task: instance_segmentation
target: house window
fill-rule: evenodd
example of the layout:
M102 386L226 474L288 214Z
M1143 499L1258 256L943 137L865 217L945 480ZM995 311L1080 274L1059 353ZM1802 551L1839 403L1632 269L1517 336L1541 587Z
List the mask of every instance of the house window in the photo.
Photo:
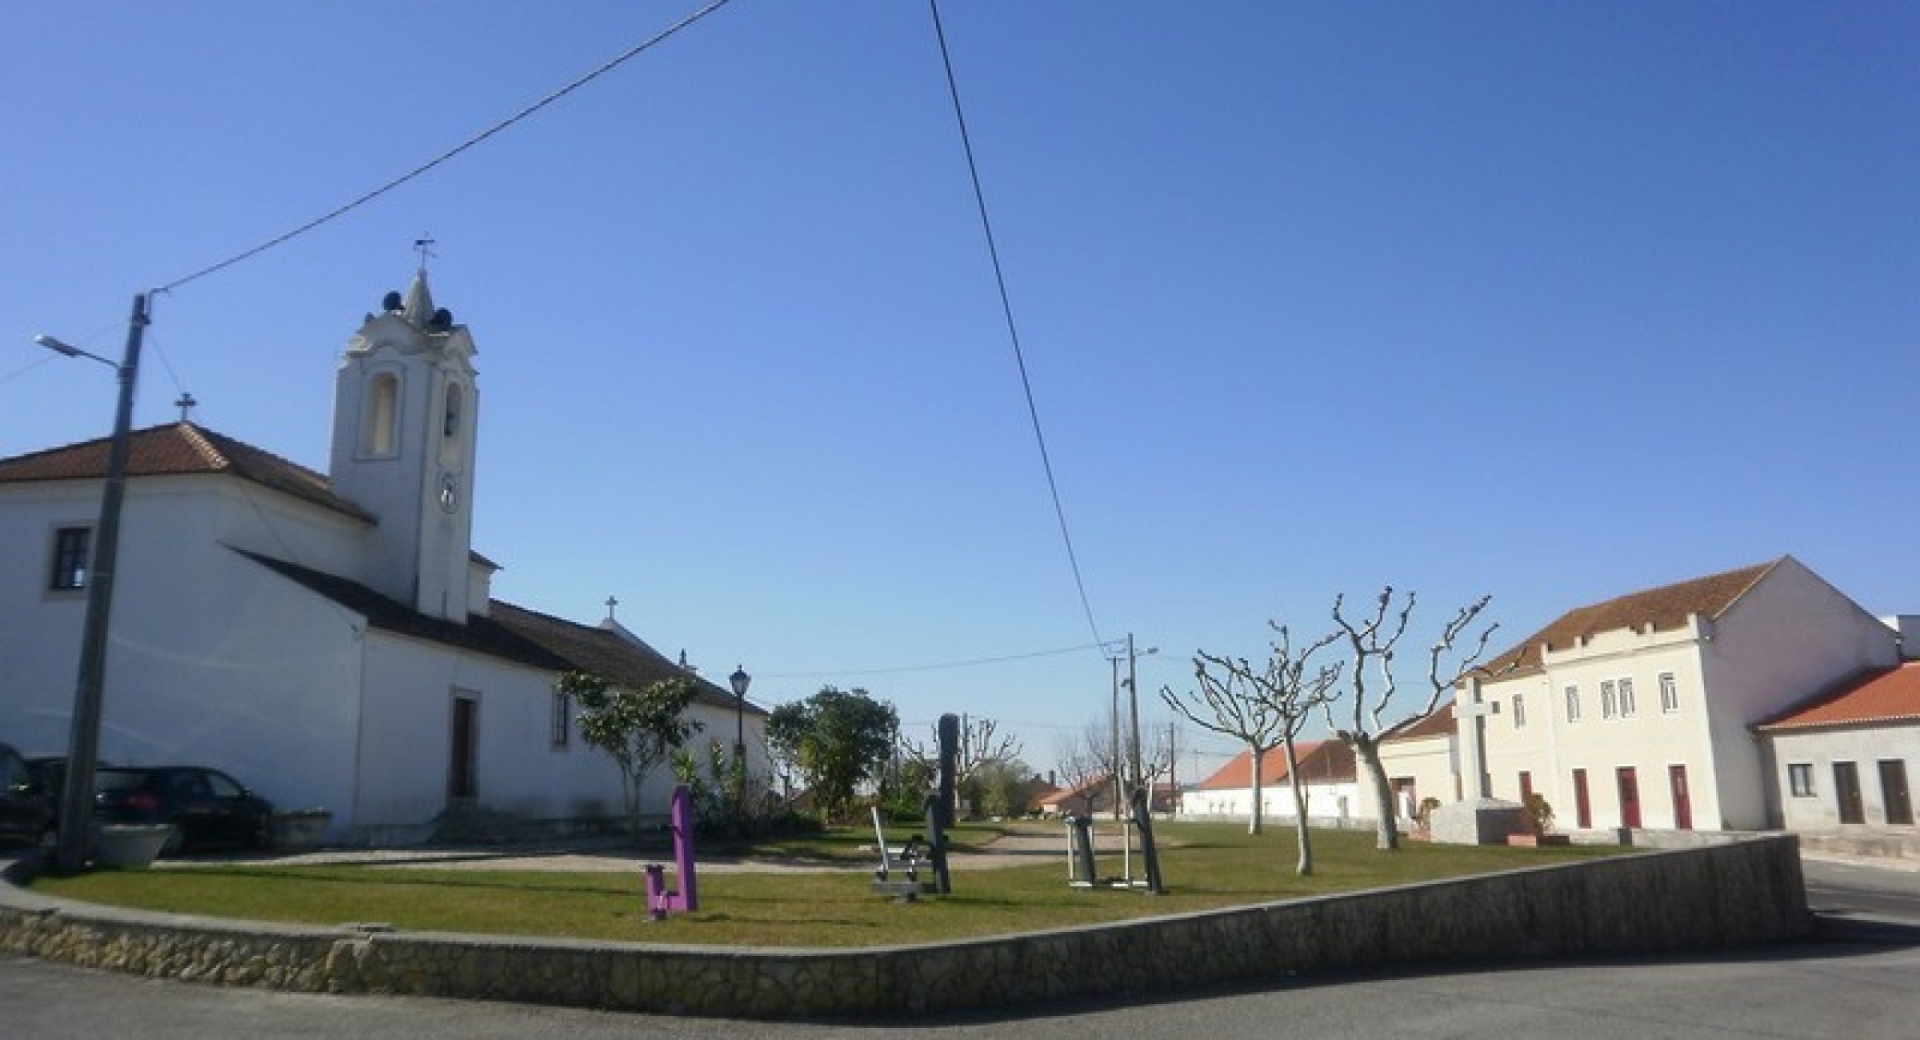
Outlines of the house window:
M85 527L64 527L57 530L55 537L50 589L67 590L84 588L87 584L90 552L91 530Z
M556 749L565 749L570 745L572 708L570 695L563 692L555 691L552 696L550 731L551 746Z
M1793 797L1815 797L1813 770L1811 763L1793 763L1788 765L1788 774L1790 790Z
M1619 715L1623 718L1630 718L1635 716L1636 710L1632 678L1623 678L1618 681Z
M1566 687L1564 692L1566 716L1568 722L1577 724L1581 719L1581 705L1578 685Z
M1659 684L1661 708L1663 713L1674 713L1678 711L1679 705L1676 677L1671 673L1662 673L1659 677Z
M1601 709L1603 718L1610 719L1617 717L1619 713L1619 708L1616 683L1610 679L1600 684Z
M1513 727L1517 729L1526 727L1526 716L1525 703L1522 695L1515 694L1512 701L1512 709Z

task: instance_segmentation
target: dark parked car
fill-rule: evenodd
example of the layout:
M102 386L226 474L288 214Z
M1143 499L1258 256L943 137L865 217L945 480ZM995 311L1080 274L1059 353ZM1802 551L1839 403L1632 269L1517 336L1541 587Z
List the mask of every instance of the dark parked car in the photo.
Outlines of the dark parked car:
M52 846L55 834L57 817L56 794L43 783L20 754L8 745L0 744L0 843Z
M162 854L217 845L232 845L263 848L270 844L272 805L223 772L203 767L120 767L99 769L96 774L96 819L103 823L173 823L177 832Z

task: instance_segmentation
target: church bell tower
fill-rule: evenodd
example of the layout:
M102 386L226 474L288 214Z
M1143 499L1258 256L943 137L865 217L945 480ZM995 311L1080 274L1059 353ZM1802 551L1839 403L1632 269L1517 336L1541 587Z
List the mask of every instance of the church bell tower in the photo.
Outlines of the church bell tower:
M434 305L423 266L405 295L389 292L378 314L370 315L349 342L337 372L330 470L333 491L372 513L377 522L360 577L363 583L422 613L464 624L475 605L469 603L471 512L478 411L473 341L465 326L455 324L449 311Z

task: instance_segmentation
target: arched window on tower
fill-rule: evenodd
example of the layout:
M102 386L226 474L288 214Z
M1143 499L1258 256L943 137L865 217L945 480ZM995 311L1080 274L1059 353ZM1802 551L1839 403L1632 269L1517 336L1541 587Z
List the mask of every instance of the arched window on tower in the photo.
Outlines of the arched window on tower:
M398 454L399 404L399 377L393 373L377 373L370 379L364 405L362 449L364 455L378 457Z
M442 427L443 435L439 448L440 461L443 466L452 469L460 468L462 462L462 445L461 430L464 419L465 395L463 387L456 383L449 383L445 390Z
M459 433L463 403L462 388L456 384L449 384L446 393L443 427L443 435L448 438L455 438Z

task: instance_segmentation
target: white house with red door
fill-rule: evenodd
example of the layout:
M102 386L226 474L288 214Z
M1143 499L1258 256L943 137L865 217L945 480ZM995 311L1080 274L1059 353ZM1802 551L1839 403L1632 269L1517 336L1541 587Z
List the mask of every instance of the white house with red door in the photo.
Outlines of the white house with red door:
M1773 773L1753 728L1821 692L1894 668L1902 659L1900 635L1790 555L1771 562L1637 592L1569 611L1488 663L1484 678L1460 692L1454 705L1462 763L1484 762L1482 778L1462 777L1463 794L1517 801L1537 791L1553 806L1560 829L1761 829L1780 825Z

